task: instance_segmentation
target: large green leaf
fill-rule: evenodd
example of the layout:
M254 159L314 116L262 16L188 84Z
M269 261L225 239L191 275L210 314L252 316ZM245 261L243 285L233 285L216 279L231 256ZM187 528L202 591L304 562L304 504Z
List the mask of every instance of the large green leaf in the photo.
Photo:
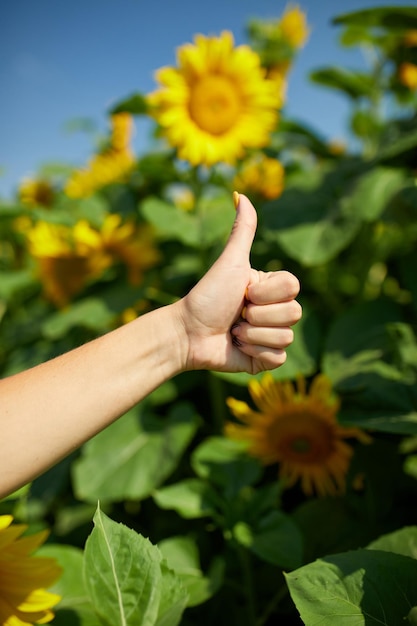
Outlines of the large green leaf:
M360 174L366 170L365 166L355 163L345 163L320 177L317 183L312 187L291 186L286 189L280 198L265 205L264 214L265 236L268 240L277 242L288 256L295 259L305 266L313 266L328 262L349 245L360 228L361 220L351 211L350 196Z
M166 486L156 490L153 494L153 498L160 508L174 510L185 519L193 519L212 515L215 511L218 497L209 483L196 478L189 478L174 484Z
M32 285L36 284L33 274L30 270L25 269L19 270L15 269L10 271L4 270L0 272L0 298L8 301L14 297L17 293L26 291L32 287Z
M354 409L345 409L340 412L339 417L340 421L346 426L351 427L359 427L381 432L404 435L417 435L417 411L383 410L384 409L375 410L370 410L365 406L362 411L358 408ZM395 390L397 394L401 394L405 390L399 386ZM380 380L381 386L381 391L383 388L383 384ZM379 402L383 401L382 397Z
M209 195L204 196L197 201L196 212L199 225L199 234L200 246L206 247L219 242L223 244L231 230L234 219L236 214L233 208L232 200L230 194L223 194Z
M86 586L92 605L104 624L108 626L177 626L188 601L188 594L182 585L181 580L163 559L160 550L148 540L127 527L108 518L98 507L94 519L94 528L86 543L84 559L84 577Z
M188 213L168 203L152 197L147 198L141 205L141 211L146 220L152 224L161 237L178 240L185 244L199 249L207 247L219 241L223 241L230 231L235 214L232 209L232 202L230 196L219 195L204 197L198 200L195 211Z
M368 74L343 68L333 67L326 67L309 73L311 80L316 83L342 92L354 99L358 99L365 96L371 98L375 89L374 81Z
M386 432L409 434L415 433L417 428L417 415L415 411L417 392L414 381L417 368L417 352L416 341L409 328L397 321L401 315L401 309L389 301L383 300L359 304L349 309L335 321L328 334L321 369L333 380L337 392L343 396L343 403L339 418L344 423Z
M333 24L356 25L363 27L381 27L389 29L403 29L407 30L417 28L417 8L410 5L401 7L389 6L371 8L340 15L333 19Z
M291 596L305 625L312 626L319 624L323 626L362 626L391 626L404 623L411 608L417 604L417 560L405 556L378 550L357 550L320 559L286 575Z
M401 278L406 288L411 292L412 300L412 304L417 311L417 273L415 269L417 266L417 249L415 248L406 255L400 257L399 262L399 267L401 274Z
M267 562L285 569L293 569L298 567L302 564L303 548L303 542L301 532L289 516L280 511L273 511L258 521L255 527L252 527L248 524L244 522L238 522L233 529L233 535L236 541L245 547L249 549L261 559Z
M223 579L224 562L220 559L215 557L206 576L202 573L197 545L194 540L189 537L183 536L176 536L164 540L158 543L158 547L166 560L169 566L176 574L184 587L188 593L188 599L187 606L196 606L204 602L214 595L220 586Z
M322 369L335 383L339 383L353 374L369 370L370 365L378 366L379 360L388 352L391 347L390 337L387 328L388 324L397 322L402 316L401 310L398 306L387 300L380 300L371 302L359 303L349 308L341 315L337 317L331 326L326 339L322 363Z
M136 407L84 445L81 456L73 466L73 480L75 492L79 499L89 501L120 501L126 499L138 500L149 496L176 468L182 455L195 433L199 423L199 419L190 405L178 403L172 410L168 416L162 420L145 413L142 407Z
M410 154L410 160L411 162L417 146L417 134L416 121L414 121L414 127L408 129L406 132L398 133L392 137L390 141L386 140L384 145L380 147L377 154L374 158L375 163L389 162L399 157Z
M191 458L191 463L194 470L200 478L209 480L220 487L227 498L230 499L237 495L242 488L255 483L261 477L262 469L258 461L248 456L245 451L245 445L223 437L211 437L204 440L194 451Z
M148 197L141 205L141 213L148 222L154 226L157 233L160 237L177 240L187 245L194 246L199 246L199 225L194 214L187 213L177 208L173 205L153 197Z
M369 549L387 551L417 559L417 526L409 526L382 536L370 543L367 547Z
M376 167L365 174L360 178L350 198L351 212L365 221L372 221L378 218L386 208L392 198L404 185L406 181L406 176L405 172L397 168L381 167Z
M110 310L102 299L94 298L88 298L75 303L68 308L57 312L49 316L42 325L42 333L47 339L54 340L65 337L72 328L78 326L90 329L99 333L108 331L114 321L114 313Z
M157 619L154 626L177 626L181 621L183 613L188 604L188 592L183 584L181 576L175 571L171 569L165 560L161 562L161 572L162 576L161 585L161 595Z

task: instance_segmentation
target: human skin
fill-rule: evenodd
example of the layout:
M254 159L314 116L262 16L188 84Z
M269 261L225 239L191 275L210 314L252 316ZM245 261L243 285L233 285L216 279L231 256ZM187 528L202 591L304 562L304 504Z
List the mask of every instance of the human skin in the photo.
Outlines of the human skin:
M291 327L301 318L301 308L296 299L300 288L298 278L286 271L264 273L250 267L250 252L256 229L257 220L255 208L245 196L240 195L231 235L220 257L190 292L177 302L148 313L121 327L54 359L0 381L0 497L7 495L44 472L122 415L165 381L182 372L203 369L226 372L245 372L254 374L281 366L286 360L286 350L294 338Z

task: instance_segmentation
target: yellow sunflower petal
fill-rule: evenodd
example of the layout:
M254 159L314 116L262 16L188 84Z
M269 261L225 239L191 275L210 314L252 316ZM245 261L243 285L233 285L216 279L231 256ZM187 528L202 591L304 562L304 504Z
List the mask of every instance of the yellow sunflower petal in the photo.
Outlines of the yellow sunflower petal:
M153 114L170 144L177 149L179 158L187 160L194 165L202 164L209 165L219 162L233 163L244 154L247 147L261 147L267 144L271 133L277 122L280 102L275 83L266 77L257 54L246 46L234 47L233 35L225 30L219 37L195 36L193 44L186 44L177 51L177 68L163 68L155 74L161 88L148 96Z
M299 481L301 488L306 495L333 496L343 493L346 486L346 477L354 449L343 440L353 438L363 443L369 443L370 437L357 428L346 428L338 424L337 418L340 402L333 392L329 379L321 374L314 378L308 391L304 379L298 378L296 387L289 381L275 381L269 372L261 380L253 379L249 384L249 391L260 412L253 411L244 401L228 398L227 403L234 416L239 420L239 424L227 423L224 433L229 437L249 442L248 452L265 464L279 463L279 475L288 487Z

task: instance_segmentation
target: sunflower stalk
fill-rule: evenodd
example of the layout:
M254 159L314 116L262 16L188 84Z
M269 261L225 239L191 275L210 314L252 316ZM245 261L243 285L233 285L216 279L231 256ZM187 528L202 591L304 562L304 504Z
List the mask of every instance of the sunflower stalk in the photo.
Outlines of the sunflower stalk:
M256 626L257 622L256 615L256 603L254 589L254 585L252 573L252 569L250 555L249 551L241 545L237 545L237 552L241 567L243 588L245 592L245 596L247 609L247 626Z

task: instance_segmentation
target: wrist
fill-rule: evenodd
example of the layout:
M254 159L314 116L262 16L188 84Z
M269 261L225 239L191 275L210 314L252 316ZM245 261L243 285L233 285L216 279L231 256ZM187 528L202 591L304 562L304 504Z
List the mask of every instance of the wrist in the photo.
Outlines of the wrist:
M189 345L189 338L186 326L182 300L180 300L172 304L163 307L157 311L161 316L161 320L157 322L161 333L161 348L162 366L166 368L166 373L165 378L169 378L190 369L188 363Z

